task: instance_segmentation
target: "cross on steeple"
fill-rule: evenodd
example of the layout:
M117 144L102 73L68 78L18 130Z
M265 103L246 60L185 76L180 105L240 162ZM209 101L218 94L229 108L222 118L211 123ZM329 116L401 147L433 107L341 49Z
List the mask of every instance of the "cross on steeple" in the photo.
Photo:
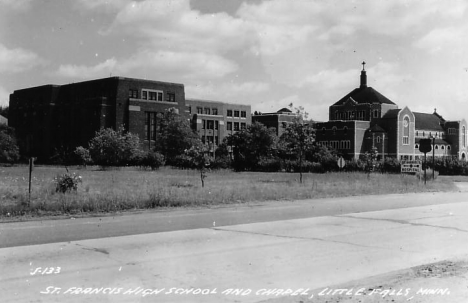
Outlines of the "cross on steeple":
M366 62L364 60L362 63L363 67L363 71L365 71L365 66Z

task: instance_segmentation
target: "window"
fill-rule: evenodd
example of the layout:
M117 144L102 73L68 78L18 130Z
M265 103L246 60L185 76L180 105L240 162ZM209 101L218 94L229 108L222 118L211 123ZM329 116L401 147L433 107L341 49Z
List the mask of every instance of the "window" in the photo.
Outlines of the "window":
M227 110L227 117L232 117L232 110Z
M463 147L466 147L466 130L464 125L462 128L462 141Z
M142 99L146 99L145 100L148 98L147 95L147 91L143 90L142 91Z
M134 89L129 89L129 98L138 98L138 90Z
M175 93L169 93L169 91L166 95L166 101L171 102L175 102Z
M213 128L214 130L214 121L212 120L208 120L207 123L207 128L212 130Z
M419 144L415 144L415 149L419 149Z
M212 114L214 115L218 115L218 109L216 108L212 108Z
M378 110L374 110L373 114L374 112L374 118L378 118L379 116L379 111Z
M188 111L191 115L192 111L192 107L190 106L188 106Z
M239 122L235 122L234 125L234 131L239 131Z
M202 119L202 129L205 129L206 127L206 120Z
M346 126L343 128L344 135L347 135L348 129Z
M241 129L246 129L246 123L241 123Z
M322 129L322 135L325 135L326 133L326 129L324 126Z
M159 122L161 118L161 114L160 113L152 112L145 112L145 124L144 128L145 134L145 140L155 140L156 138L156 134L159 129Z
M403 145L409 145L409 123L410 121L408 116L405 116L403 120Z
M150 90L142 90L142 94L144 94L144 92L147 92L147 95L149 100L158 101L163 101L163 93L162 91Z
M241 118L246 118L246 111L241 111Z
M337 135L336 134L337 127L335 126L332 127L333 135Z
M227 122L227 130L233 131L232 130L232 122Z
M197 114L202 114L203 113L203 109L201 107L197 107Z
M239 117L239 111L235 110L234 113L234 117Z
M435 145L435 149L438 150L439 148L439 146L437 145Z
M210 115L210 108L204 108L204 114L206 115Z
M444 150L445 148L444 144L443 146L442 144L441 149Z
M381 137L379 136L377 136L377 143L379 143L380 145L381 141Z

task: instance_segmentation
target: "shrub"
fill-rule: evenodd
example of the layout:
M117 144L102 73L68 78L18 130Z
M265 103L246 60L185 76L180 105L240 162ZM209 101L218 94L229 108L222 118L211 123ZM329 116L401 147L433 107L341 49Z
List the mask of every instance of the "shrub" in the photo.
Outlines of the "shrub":
M385 158L382 169L383 172L392 173L400 173L401 171L401 165L399 160L395 158Z
M281 170L281 162L279 158L267 158L261 157L258 164L258 169L259 171L268 172L277 172Z
M156 170L157 169L165 164L165 160L163 155L157 152L150 151L146 153L145 153L141 159L140 160L140 166L144 167L148 167L152 169L152 170Z
M82 180L81 176L74 174L76 173L69 174L71 173L64 173L66 174L56 176L54 179L54 182L56 186L56 192L66 193L72 191L77 191L78 184L82 182Z
M18 161L20 157L19 149L16 143L16 137L15 139L14 129L3 124L0 124L0 162L11 163Z
M80 146L75 149L74 153L76 157L78 162L82 165L85 166L92 163L92 159L89 150L81 146Z

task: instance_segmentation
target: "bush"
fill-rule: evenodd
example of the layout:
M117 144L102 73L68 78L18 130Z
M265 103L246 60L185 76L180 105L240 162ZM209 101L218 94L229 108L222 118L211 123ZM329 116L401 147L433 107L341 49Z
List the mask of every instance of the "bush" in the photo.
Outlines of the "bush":
M259 171L268 172L277 172L281 170L281 162L279 158L262 158L264 157L260 158L258 165L258 169Z
M140 166L147 168L152 168L150 169L155 170L157 169L165 164L165 160L163 155L157 152L150 151L146 153L145 153L141 159L140 160Z
M15 139L14 129L3 124L0 124L0 162L13 163L19 160L20 156L18 147L16 143L16 137Z
M66 174L56 176L54 179L54 182L56 186L56 192L66 193L72 191L77 191L78 184L82 182L82 180L81 176L74 174L76 173L69 174L71 173L64 173Z
M382 171L388 173L400 173L401 171L401 165L399 160L395 158L385 158L384 163L383 161Z
M80 146L75 149L74 153L76 157L78 162L82 165L86 167L87 165L92 163L92 159L89 150L81 146Z

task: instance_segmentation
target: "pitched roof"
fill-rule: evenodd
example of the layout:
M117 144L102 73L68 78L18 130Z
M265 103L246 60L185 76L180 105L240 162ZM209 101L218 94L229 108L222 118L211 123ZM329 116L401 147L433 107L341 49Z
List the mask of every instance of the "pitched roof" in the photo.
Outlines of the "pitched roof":
M413 113L415 117L415 129L428 130L442 131L444 130L441 124L443 121L443 119L440 119L440 116L432 114L413 112Z
M402 109L391 109L387 111L384 115L383 117L382 115L382 119L391 119L396 118L401 110Z
M343 105L347 100L351 98L359 104L365 104L369 103L370 104L374 103L385 104L389 104L396 105L396 104L375 90L371 87L365 87L356 88L333 105Z
M277 113L291 113L293 112L289 109L287 108L283 108L279 110L278 109Z
M377 124L376 124L369 129L371 133L372 132L387 132L384 129Z

